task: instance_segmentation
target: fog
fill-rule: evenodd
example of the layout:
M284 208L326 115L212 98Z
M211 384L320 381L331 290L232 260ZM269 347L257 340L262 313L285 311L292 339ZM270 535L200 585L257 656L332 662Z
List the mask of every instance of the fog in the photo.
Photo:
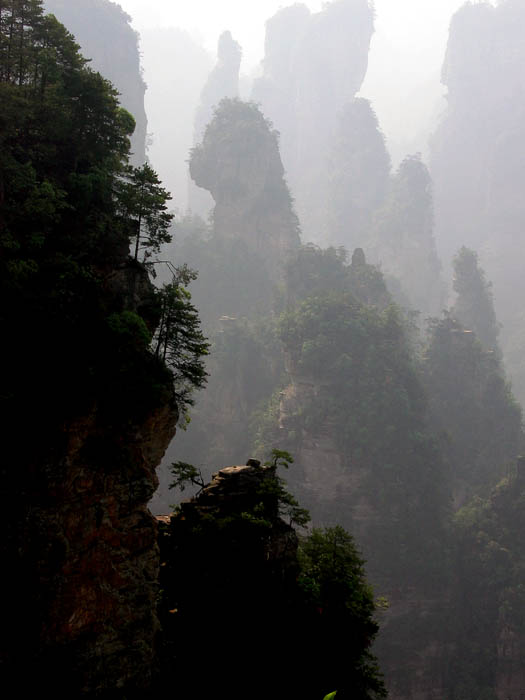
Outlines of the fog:
M445 91L440 81L441 66L446 45L450 20L454 12L464 4L463 0L375 0L376 13L375 32L372 40L367 75L360 94L371 100L388 143L394 163L398 163L406 153L419 151L427 155L428 137L445 105L443 98ZM264 52L264 26L267 19L286 4L280 1L260 0L251 3L226 1L219 3L208 0L174 4L168 0L153 0L147 4L139 0L121 0L120 4L131 16L136 30L150 38L152 29L165 28L182 29L214 57L216 53L217 39L222 31L229 29L244 50L240 74L250 75L257 71ZM153 86L152 64L143 45L146 82ZM148 109L153 136L161 127L156 125L157 110ZM323 2L304 2L313 12L322 9ZM152 102L154 96L148 95L146 99ZM181 184L180 175L175 182ZM158 167L163 170L162 161Z
M525 403L525 1L343 0L302 3L121 0L34 0L0 4L0 319L9 343L0 407L8 422L4 499L12 621L0 657L12 666L15 685L26 675L55 684L65 673L70 697L214 696L316 700L345 697L400 700L519 700L525 686L525 436L523 414Z

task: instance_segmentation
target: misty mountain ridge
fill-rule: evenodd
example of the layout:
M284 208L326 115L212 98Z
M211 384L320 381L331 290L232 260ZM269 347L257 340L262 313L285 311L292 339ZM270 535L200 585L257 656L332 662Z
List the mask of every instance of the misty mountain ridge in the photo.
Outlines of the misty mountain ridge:
M0 89L4 106L0 134L1 317L11 338L1 398L8 419L3 552L13 612L4 627L0 661L24 689L51 688L56 678L76 697L145 698L158 693L239 696L298 695L315 700L336 689L340 698L418 700L521 700L525 685L521 516L525 484L523 455L524 317L520 303L522 218L523 0L467 3L453 15L442 71L447 106L439 117L433 107L406 118L415 142L436 122L428 153L391 153L372 101L362 96L378 14L367 0L334 0L315 13L302 3L279 9L266 23L265 58L253 78L240 75L243 46L227 28L219 34L215 61L186 31L154 28L139 37L123 9L108 0L22 0L0 10ZM228 665L221 650L241 639L237 668ZM268 647L280 651L270 665L263 659Z

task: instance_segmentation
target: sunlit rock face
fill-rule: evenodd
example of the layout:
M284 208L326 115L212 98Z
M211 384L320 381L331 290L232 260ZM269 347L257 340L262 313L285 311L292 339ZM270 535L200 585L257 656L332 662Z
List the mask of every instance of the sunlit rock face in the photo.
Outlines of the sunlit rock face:
M321 12L313 14L302 4L281 10L267 22L263 77L255 82L252 94L254 100L261 103L264 114L271 119L281 135L283 160L303 230L307 240L321 241L324 236L329 173L328 162L341 109L352 100L360 88L367 70L369 45L373 30L373 13L366 0L339 0L328 4Z
M131 138L132 164L142 165L146 158L147 119L144 104L146 85L142 77L138 44L138 35L130 25L131 19L119 5L109 0L44 0L43 4L46 11L54 14L61 23L74 35L84 57L90 60L90 67L112 82L120 94L119 98L123 107L132 114L136 122L135 131Z
M193 150L190 162L190 173L197 185L209 191L215 200L215 207L213 211L214 236L225 241L242 242L255 252L263 254L270 275L276 276L277 267L282 263L287 252L298 246L299 242L298 222L292 207L291 199L284 177L284 171L279 152L278 137L255 105L235 100L223 100L206 130L202 143Z
M525 5L520 1L505 0L494 6L487 3L465 4L452 19L448 45L443 68L442 80L448 91L448 106L441 123L431 142L431 174L435 184L436 222L436 242L446 264L463 244L478 251L482 266L493 283L496 312L503 325L501 344L513 381L514 390L521 401L525 400L525 370L522 333L523 321L522 298L525 291L522 264L525 223L524 175L525 147L525 80L523 70L525 55Z

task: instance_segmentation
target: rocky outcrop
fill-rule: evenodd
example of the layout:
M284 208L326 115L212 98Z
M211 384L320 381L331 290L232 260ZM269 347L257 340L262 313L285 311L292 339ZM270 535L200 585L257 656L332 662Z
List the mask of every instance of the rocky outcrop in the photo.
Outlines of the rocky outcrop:
M205 132L202 142L193 149L190 162L190 173L197 185L209 191L215 200L215 207L213 211L214 235L217 239L242 244L261 256L261 261L270 276L275 279L287 253L299 245L299 231L289 192L284 177L284 171L279 152L278 137L255 104L226 99L221 102Z
M326 4L321 12L311 14L305 6L300 4L281 10L267 22L263 76L254 83L252 98L261 104L265 115L271 119L281 135L283 160L303 230L307 240L322 241L327 215L326 203L329 186L328 160L334 148L334 136L342 108L352 100L360 88L367 70L369 45L373 30L373 12L366 0L337 0Z
M159 624L156 611L159 559L156 522L146 506L158 484L155 470L175 432L178 412L168 374L141 375L142 382L165 382L154 400L140 396L140 380L122 405L111 383L93 392L89 409L83 396L78 397L82 412L54 405L52 397L48 397L49 414L34 415L42 399L36 396L25 413L31 420L31 442L23 445L24 424L15 417L4 447L6 463L16 464L16 469L2 469L2 494L7 504L4 515L6 525L2 551L4 563L11 572L6 587L6 600L20 601L6 612L0 647L0 663L4 672L23 692L56 686L76 697L139 697L150 687L157 668L156 647ZM145 271L131 260L117 270L109 265L106 273L107 299L118 299L127 311L140 311L146 323L156 324L147 311L152 288ZM137 375L153 367L147 359L145 366L135 365ZM108 364L116 361L108 347Z

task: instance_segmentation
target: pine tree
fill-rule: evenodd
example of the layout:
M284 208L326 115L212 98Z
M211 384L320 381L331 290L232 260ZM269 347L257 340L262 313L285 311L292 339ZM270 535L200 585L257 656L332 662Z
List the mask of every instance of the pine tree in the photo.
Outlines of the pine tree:
M124 217L132 226L131 234L135 238L134 259L138 260L140 248L144 250L144 262L154 253L158 253L162 244L171 242L171 236L169 230L173 218L173 214L168 213L166 202L171 199L170 193L162 187L158 175L146 162L142 167L136 168L129 166L126 170L123 178L117 185L117 199L119 208Z
M159 293L161 308L161 316L153 342L154 353L170 368L173 375L175 390L179 406L182 410L193 403L191 395L194 390L202 387L206 382L207 374L203 357L208 354L209 345L200 328L200 321L197 310L191 303L191 295L185 287L197 277L196 273L185 266L179 268L172 282L163 286Z

